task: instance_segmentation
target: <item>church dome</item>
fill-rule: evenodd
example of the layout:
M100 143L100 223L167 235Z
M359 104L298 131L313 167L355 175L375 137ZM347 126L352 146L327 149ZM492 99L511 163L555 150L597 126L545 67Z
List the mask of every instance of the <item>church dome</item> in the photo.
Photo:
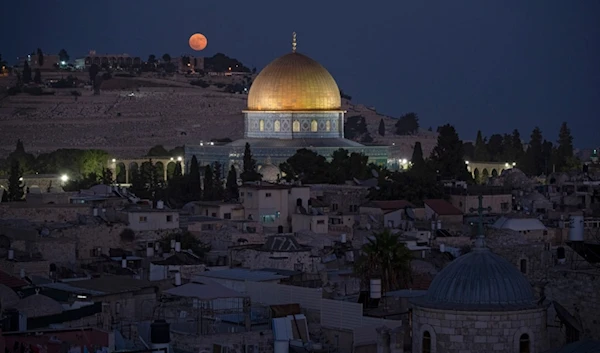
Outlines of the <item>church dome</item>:
M292 52L276 59L264 68L255 79L248 94L248 110L253 111L324 111L341 109L341 97L339 89L335 81L328 71L316 61L306 56L296 52Z
M7 286L3 284L0 284L0 307L5 308L12 308L18 303L20 299L18 295L12 289Z
M494 254L487 248L475 248L471 252L459 257L436 275L425 296L414 299L415 304L421 306L441 309L475 311L498 311L521 310L536 307L532 288L528 280L518 271L516 267L498 255Z
M55 300L47 296L39 294L35 294L20 300L14 307L16 309L20 312L25 314L28 318L53 315L61 313L63 309L61 304Z

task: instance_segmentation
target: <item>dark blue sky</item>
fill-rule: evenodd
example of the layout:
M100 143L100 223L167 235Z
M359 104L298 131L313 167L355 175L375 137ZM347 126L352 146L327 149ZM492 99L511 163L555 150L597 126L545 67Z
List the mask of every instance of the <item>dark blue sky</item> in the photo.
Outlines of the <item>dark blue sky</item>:
M90 49L105 53L128 53L146 58L151 53L159 56L166 52L175 55L188 52L187 39L192 32L204 32L209 42L205 55L221 52L239 59L248 66L261 68L273 59L289 51L292 31L298 32L298 50L321 62L332 74L342 89L352 95L355 102L375 106L379 111L395 116L412 111L418 113L423 128L448 123L455 125L463 139L474 139L478 128L486 134L510 132L517 127L527 141L533 126L540 125L545 138L555 141L561 121L570 123L577 147L599 146L598 125L600 121L600 2L593 0L568 1L548 0L463 0L447 1L319 0L287 1L277 0L179 1L151 0L56 1L28 0L6 2L0 15L0 53L9 60L40 47L46 52L56 53L63 47L74 57L82 56Z

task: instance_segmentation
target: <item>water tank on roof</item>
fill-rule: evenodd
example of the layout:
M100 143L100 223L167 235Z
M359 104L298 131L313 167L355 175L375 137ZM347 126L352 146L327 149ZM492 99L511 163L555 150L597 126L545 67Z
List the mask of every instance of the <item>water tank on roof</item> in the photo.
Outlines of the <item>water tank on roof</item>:
M160 201L157 201L156 208L159 209L164 209L164 202L162 200L158 200Z
M150 331L152 348L162 348L169 345L170 341L170 325L164 320L156 320L151 324Z
M568 240L574 242L583 242L584 240L584 217L582 216L572 216L570 217L571 221L571 228L570 226Z
M373 299L380 299L382 295L382 290L381 279L371 279L370 282L370 298Z

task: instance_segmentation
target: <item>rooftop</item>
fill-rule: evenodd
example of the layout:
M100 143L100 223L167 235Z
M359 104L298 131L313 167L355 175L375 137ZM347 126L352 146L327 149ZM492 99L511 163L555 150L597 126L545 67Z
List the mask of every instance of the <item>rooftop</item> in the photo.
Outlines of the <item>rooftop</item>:
M391 200L381 201L373 200L375 201L370 201L361 206L366 207L378 208L385 211L391 211L401 209L408 207L414 208L415 206L407 200Z
M156 285L148 281L135 279L129 276L105 276L87 280L82 280L69 282L69 285L79 288L87 289L108 294L112 294L136 291L148 288L156 288Z
M260 282L265 281L272 281L284 279L289 278L289 276L281 275L266 271L244 269L238 268L233 268L235 269L230 269L204 272L196 277L195 279L201 282L203 278L207 278L224 279L242 281Z
M1 270L0 271L0 284L8 287L12 289L15 289L28 285L26 281Z
M427 199L423 201L427 206L433 210L436 214L441 215L462 215L462 212L457 208L447 201L442 199Z

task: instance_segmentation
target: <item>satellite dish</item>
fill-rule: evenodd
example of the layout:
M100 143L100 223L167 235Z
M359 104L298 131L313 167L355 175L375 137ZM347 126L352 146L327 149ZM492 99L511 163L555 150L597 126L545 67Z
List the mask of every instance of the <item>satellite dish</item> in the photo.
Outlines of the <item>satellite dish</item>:
M408 205L405 209L406 216L411 220L415 220L416 216L415 218L414 210L410 207Z
M373 176L373 177L378 178L379 178L379 174L376 169L372 169L371 172Z

